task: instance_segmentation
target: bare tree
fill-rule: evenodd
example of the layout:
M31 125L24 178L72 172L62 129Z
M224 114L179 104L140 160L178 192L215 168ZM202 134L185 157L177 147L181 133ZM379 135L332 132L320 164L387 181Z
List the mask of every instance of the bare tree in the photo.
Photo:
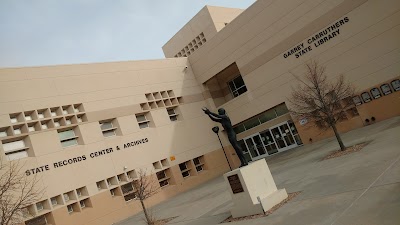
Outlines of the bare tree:
M152 214L147 211L149 210L146 209L144 201L148 198L149 198L155 194L160 190L160 188L154 177L149 174L144 170L140 170L137 172L138 178L138 180L134 181L133 184L135 189L136 199L140 201L145 217L145 218L147 225L154 225L156 221Z
M6 225L17 224L23 222L24 210L30 205L40 200L43 195L43 190L37 189L38 181L36 176L31 177L27 177L23 171L22 172L23 166L19 161L3 161L0 157L0 225Z
M331 128L334 132L334 133L342 151L345 150L345 147L336 126L339 121L345 118L345 110L354 105L352 98L354 94L354 90L353 86L345 81L345 80L342 74L335 80L328 80L328 79L325 73L326 67L318 65L314 60L306 64L307 71L303 80L296 76L296 78L302 83L295 89L294 89L289 100L291 104L290 111L298 117L313 121L316 126L323 129Z

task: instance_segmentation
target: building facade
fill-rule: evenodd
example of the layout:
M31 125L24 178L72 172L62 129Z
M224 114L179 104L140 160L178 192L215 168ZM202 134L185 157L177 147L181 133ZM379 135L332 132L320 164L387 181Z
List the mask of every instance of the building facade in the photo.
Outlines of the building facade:
M304 64L312 58L325 67L330 80L341 74L357 88L357 94L352 99L355 104L346 110L345 116L338 126L340 133L400 115L400 2L393 0L295 0L259 0L245 10L206 6L163 46L166 59L154 60L0 69L0 150L3 162L22 162L24 174L29 178L40 178L40 185L45 191L43 199L27 208L24 214L25 224L86 225L109 225L141 211L140 205L135 199L135 191L131 183L137 181L139 170L146 170L161 188L159 193L145 202L151 206L226 172L229 167L217 137L210 129L216 125L201 111L202 106L215 110L221 107L225 108L231 119L247 159L256 160L334 135L329 131L322 131L314 126L314 122L290 116L288 99L292 90L300 83L295 77L302 77L305 71ZM222 130L222 140L229 162L236 167L240 164Z

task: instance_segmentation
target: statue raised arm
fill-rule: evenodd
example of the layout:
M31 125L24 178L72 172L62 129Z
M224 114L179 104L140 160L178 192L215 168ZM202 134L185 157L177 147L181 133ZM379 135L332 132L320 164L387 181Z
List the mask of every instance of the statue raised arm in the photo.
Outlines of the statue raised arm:
M225 110L222 108L218 109L218 114L212 112L207 108L203 108L204 113L208 115L212 121L216 122L220 122L223 127L227 133L229 141L233 147L241 162L241 163L240 167L248 165L247 161L244 156L241 148L236 139L236 134L234 130L233 129L230 119L226 114Z

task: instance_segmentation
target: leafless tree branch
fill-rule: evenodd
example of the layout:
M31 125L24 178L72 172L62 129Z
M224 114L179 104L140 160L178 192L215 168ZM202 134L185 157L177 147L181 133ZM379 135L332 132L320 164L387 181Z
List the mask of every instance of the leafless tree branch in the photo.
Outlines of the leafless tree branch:
M352 97L354 94L354 87L350 84L346 82L343 75L339 75L338 79L334 81L329 81L325 73L327 69L323 66L321 66L315 61L311 61L305 65L306 67L306 72L304 80L297 76L295 77L301 84L293 90L289 101L291 105L290 109L291 113L298 117L307 119L314 122L317 127L324 129L332 128L335 133L337 139L342 150L345 148L337 131L336 126L337 123L345 118L345 112L348 108L353 106Z
M23 173L22 169L24 165L19 160L13 161L5 161L0 158L0 225L4 225L15 224L22 222L23 218L24 210L30 205L40 200L43 196L43 190L38 189L38 181L37 176L28 177Z

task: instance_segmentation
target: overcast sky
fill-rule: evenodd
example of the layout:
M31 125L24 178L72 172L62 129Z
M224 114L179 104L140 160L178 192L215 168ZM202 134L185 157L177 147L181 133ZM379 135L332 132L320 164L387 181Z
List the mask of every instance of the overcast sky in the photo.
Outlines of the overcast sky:
M255 0L0 0L0 67L14 67L82 63L133 60L155 59L164 58L161 47L205 5L221 6L245 9L252 4Z

